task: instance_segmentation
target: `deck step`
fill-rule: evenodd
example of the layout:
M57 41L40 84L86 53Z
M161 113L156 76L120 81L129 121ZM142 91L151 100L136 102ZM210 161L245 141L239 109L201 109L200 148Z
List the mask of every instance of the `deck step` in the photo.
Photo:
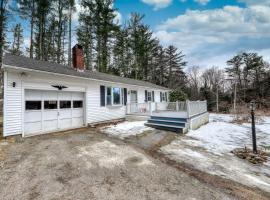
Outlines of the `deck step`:
M157 124L170 126L170 125L174 126L178 126L185 127L185 122L174 121L164 120L149 119L148 122L151 123Z
M145 123L146 126L154 128L163 130L176 132L179 133L184 133L184 127L179 126L165 125L158 124L154 123L150 123L149 122Z
M179 129L186 128L184 126L180 126L170 125L160 124L147 122L146 121L145 125L152 125L156 126L167 127Z
M161 120L174 121L183 122L187 122L187 119L186 118L182 118L168 117L153 116L151 116L151 119L157 120Z

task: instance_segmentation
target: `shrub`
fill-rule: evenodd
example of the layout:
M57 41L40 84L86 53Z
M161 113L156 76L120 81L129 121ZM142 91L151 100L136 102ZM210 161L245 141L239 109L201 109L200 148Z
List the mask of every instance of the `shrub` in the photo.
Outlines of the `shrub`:
M177 89L174 90L169 93L169 98L171 102L181 101L185 101L187 99L187 95L181 90Z

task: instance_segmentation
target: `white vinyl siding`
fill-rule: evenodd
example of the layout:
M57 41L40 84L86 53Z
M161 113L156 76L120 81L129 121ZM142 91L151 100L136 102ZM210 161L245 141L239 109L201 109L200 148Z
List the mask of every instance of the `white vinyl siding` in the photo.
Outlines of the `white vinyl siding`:
M4 109L3 107L4 112L4 116L3 120L4 126L3 125L4 132L4 136L14 135L23 133L22 132L22 100L23 102L22 97L23 96L22 91L21 79L19 74L15 74L6 72L4 74L4 79L5 83L4 88ZM13 87L13 81L17 84Z
M100 84L96 82L92 82L88 87L86 93L88 101L87 108L87 123L94 123L111 120L122 118L126 117L125 116L126 111L126 107L122 105L116 106L117 107L111 106L100 107ZM117 86L112 86L115 87Z

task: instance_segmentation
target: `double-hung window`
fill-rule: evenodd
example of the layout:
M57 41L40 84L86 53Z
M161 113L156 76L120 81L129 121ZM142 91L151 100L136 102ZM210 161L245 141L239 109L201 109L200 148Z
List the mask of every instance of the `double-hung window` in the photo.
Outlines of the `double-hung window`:
M161 101L167 102L168 101L167 96L167 92L161 92L160 98L161 96Z
M101 106L106 106L104 105L111 106L115 106L124 105L126 100L126 96L124 95L127 95L126 88L112 87L105 86L101 86ZM106 103L105 101L106 99Z

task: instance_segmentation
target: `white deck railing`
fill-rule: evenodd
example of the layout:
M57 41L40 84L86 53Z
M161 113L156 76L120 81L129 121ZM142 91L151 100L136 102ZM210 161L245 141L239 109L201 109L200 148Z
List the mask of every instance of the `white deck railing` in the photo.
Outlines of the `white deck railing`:
M150 115L150 110L151 104L147 103L129 103L131 104L127 104L126 108L127 110L127 114L131 114L144 115Z
M176 102L156 102L155 105L155 110L156 112L165 111L186 111L186 102L184 101L178 101Z
M191 101L187 100L187 110L188 118L190 118L203 113L207 112L207 101Z
M191 101L187 100L187 101L167 102L153 102L137 103L133 103L127 104L127 114L144 115L152 115L153 111L155 113L167 112L165 111L172 112L186 112L187 117L190 118L197 115L202 113L207 112L207 102L205 101Z

